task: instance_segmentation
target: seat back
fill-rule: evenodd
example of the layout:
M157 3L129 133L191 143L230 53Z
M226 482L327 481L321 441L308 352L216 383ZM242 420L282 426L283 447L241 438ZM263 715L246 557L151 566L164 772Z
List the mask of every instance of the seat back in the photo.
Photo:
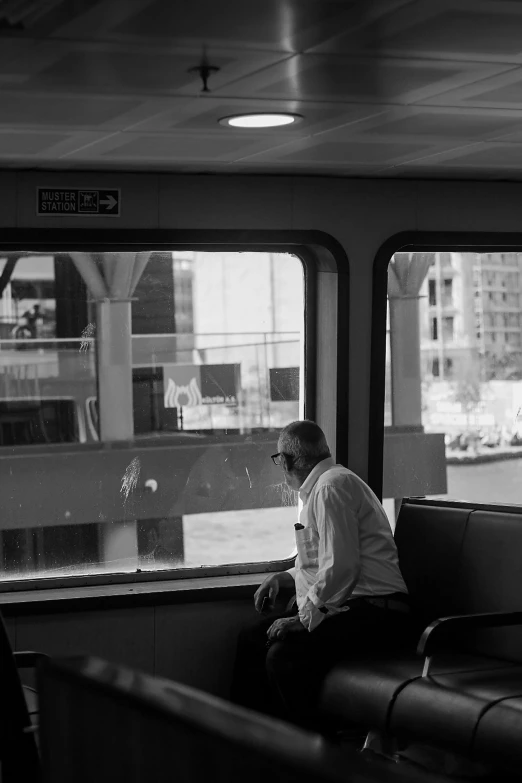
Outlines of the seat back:
M2 775L2 783L8 783L25 779L35 781L40 780L40 767L35 737L31 730L31 722L24 696L22 685L11 647L6 627L0 612L0 756Z
M399 556L400 566L414 605L426 625L434 619L451 615L496 612L522 611L522 507L519 512L492 507L468 508L449 505L430 505L412 499L404 501L398 518L395 535ZM470 634L463 643L466 650L522 663L522 629L514 627L491 629Z
M477 510L473 511L468 523L462 549L454 598L457 613L468 614L486 612L499 612L522 611L522 513L512 513L501 510ZM522 663L522 627L490 629L474 634L469 640L477 651Z
M400 567L414 606L426 624L438 617L455 613L458 601L456 594L461 556L466 530L471 513L471 509L448 506L424 505L413 500L403 501L396 526L395 539L398 551Z
M134 783L153 781L157 783L192 783L199 780L211 780L215 783L235 781L290 783L339 783L346 780L346 760L336 749L328 748L320 736L299 730L285 723L236 706L192 688L170 681L149 676L92 657L64 661L50 660L39 667L40 716L40 737L45 779L57 783L113 783L118 780ZM360 770L364 781L363 764L354 759L354 778Z

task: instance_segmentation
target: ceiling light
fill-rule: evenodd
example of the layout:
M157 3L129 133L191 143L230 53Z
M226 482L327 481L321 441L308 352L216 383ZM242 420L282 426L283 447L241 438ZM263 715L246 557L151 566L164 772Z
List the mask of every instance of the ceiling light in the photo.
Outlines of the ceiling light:
M284 113L255 113L249 114L237 115L223 118L219 120L220 124L242 128L268 128L288 125L297 123L303 118L299 115Z

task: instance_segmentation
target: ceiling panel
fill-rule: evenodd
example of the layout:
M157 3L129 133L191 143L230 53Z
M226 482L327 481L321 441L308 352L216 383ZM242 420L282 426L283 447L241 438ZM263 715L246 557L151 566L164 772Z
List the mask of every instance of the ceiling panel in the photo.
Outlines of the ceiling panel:
M522 1L498 0L222 0L25 0L16 4L18 19L12 25L0 1L0 166L181 171L270 171L355 176L463 176L520 178L522 138ZM288 111L302 115L300 123L280 129L240 130L219 125L221 116L258 112ZM220 69L209 74L207 92L200 74L190 69L207 64Z
M321 100L345 102L367 100L374 102L415 102L488 77L509 69L509 66L468 64L452 62L424 61L401 59L374 60L367 58L352 58L335 56L297 55L265 69L259 74L244 79L235 85L235 95L249 95L292 100Z
M403 144L399 142L381 142L367 143L363 141L356 143L346 143L330 141L324 141L288 154L281 154L278 160L293 161L315 161L329 163L381 164L386 163L405 156L409 156L426 152L427 148L422 145Z
M363 132L370 136L378 134L393 137L429 137L433 140L458 139L493 138L522 129L522 111L492 115L483 110L438 109L432 108L405 108L384 114L365 122L359 123L356 127L357 132Z
M376 48L403 53L428 52L442 54L452 57L456 55L463 56L492 55L496 57L522 57L522 15L517 8L511 7L509 12L497 10L494 15L490 4L489 12L477 10L477 4L470 3L467 9L444 8L444 3L437 4L431 3L433 13L422 21L390 34L376 32L373 44Z
M476 91L474 96L467 97L467 101L475 103L478 101L482 103L494 104L504 106L522 106L522 71L517 70L516 76L514 73L511 83L491 89Z
M101 93L117 95L133 94L148 97L154 95L188 94L194 96L200 94L203 84L199 73L191 71L201 64L201 49L98 42L47 41L35 43L19 57L11 57L8 64L0 69L0 83L15 84L21 89L56 91L74 87L79 93ZM214 91L290 56L271 52L220 50L212 55L212 65L218 69L210 75L209 84Z
M522 49L520 36L522 21L522 8L520 2L505 0L411 0L395 7L388 5L379 13L367 13L361 16L360 25L341 28L333 38L318 45L313 51L337 53L364 51L372 51L380 55L407 56L482 62L522 62ZM376 4L370 1L367 8L373 9Z
M194 136L176 137L141 136L141 137L125 141L122 145L109 150L106 154L115 157L123 157L127 158L140 157L157 158L163 159L167 158L182 159L186 158L207 160L216 157L220 158L225 155L236 153L238 147L236 138L230 137L207 137L203 138Z
M290 112L303 116L298 123L277 128L277 134L283 137L305 136L333 128L356 123L383 113L383 108L370 105L302 102L296 101L250 101L205 97L194 100L186 100L181 106L179 101L170 102L166 110L143 122L138 126L140 131L192 130L209 131L222 129L219 119L242 113ZM274 135L273 128L257 129L254 133L270 136Z
M0 100L0 125L40 126L93 127L118 124L118 118L137 110L143 104L139 101L110 97L96 97L71 95L61 96L31 93L2 92Z
M419 102L419 104L427 104L431 106L478 108L487 109L490 116L497 116L497 110L514 109L522 109L522 67L512 66L502 73L483 78L457 88L448 90L444 93Z
M270 74L275 80L259 90L259 94L274 97L313 99L324 97L331 99L366 99L379 98L385 95L392 100L411 91L426 87L436 81L455 76L459 73L459 69L424 67L414 68L405 63L389 63L389 69L380 69L376 63L345 58L314 59L296 56L291 62L285 62L270 69Z
M195 0L183 3L166 3L162 0L155 0L127 16L124 20L110 28L110 32L119 35L144 38L198 41L202 40L211 45L241 41L243 45L287 51L301 51L334 34L354 3L335 0L227 0L227 14L223 13L223 3L217 2L212 3Z
M522 144L514 144L486 143L474 147L468 151L463 151L453 157L449 155L446 159L442 158L441 161L445 167L452 166L466 166L496 168L522 168Z
M27 85L32 89L39 87L47 89L59 86L70 87L78 86L86 92L93 90L137 93L174 92L181 89L194 82L195 77L187 71L198 61L193 56L159 53L125 51L77 51L67 52L58 60L32 76ZM216 65L222 69L231 61L221 57L215 59Z
M64 135L50 133L10 132L0 132L0 157L9 156L21 156L26 155L31 156L42 152L68 139L68 136Z
M218 162L235 160L286 144L286 139L260 137L242 133L229 134L225 132L215 134L149 134L121 133L108 135L91 144L86 148L80 148L77 153L71 153L74 158L112 157L116 159L139 159L146 158L181 162L186 161L209 161L214 160Z

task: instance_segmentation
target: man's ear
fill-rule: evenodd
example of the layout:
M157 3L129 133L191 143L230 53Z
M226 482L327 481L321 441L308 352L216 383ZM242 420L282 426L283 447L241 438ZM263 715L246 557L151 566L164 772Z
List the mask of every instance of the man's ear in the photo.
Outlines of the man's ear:
M284 470L288 472L292 470L293 464L293 460L292 456L282 453L281 456L281 463Z

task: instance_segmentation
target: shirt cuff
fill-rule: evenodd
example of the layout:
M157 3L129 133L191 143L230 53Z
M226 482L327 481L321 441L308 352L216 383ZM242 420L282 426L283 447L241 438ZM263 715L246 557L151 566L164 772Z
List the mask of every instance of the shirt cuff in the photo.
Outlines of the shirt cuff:
M314 630L324 621L326 614L313 604L311 600L307 597L302 608L299 611L299 618L304 627L310 632Z

